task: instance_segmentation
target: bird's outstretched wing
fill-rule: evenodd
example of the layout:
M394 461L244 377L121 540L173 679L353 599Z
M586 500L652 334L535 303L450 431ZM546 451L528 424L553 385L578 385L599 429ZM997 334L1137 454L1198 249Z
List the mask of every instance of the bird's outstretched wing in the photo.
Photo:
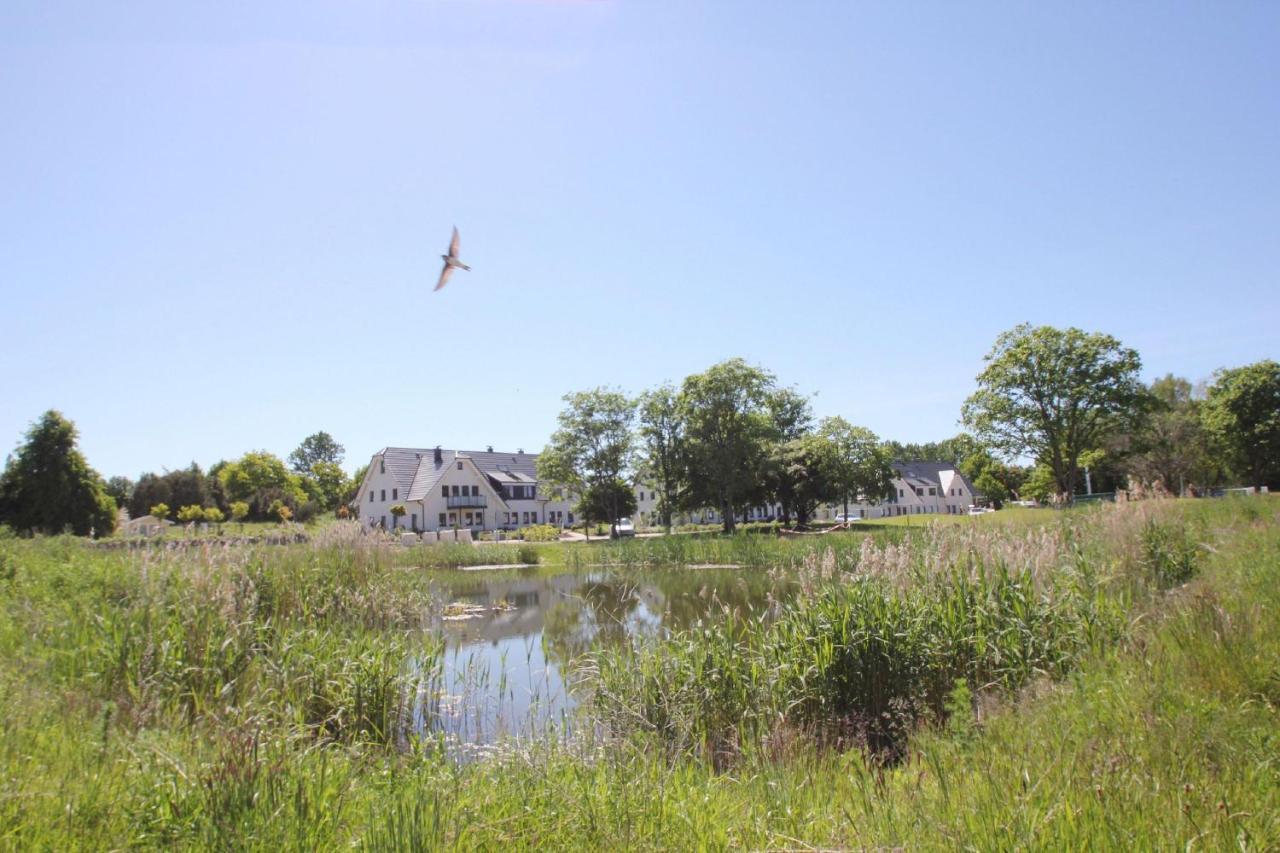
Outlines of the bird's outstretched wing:
M449 248L449 255L454 258L457 258L460 246L460 241L458 229L454 225L453 229L452 238Z
M443 267L437 284L433 290L433 292L438 291L445 286L454 268L447 262L446 262Z

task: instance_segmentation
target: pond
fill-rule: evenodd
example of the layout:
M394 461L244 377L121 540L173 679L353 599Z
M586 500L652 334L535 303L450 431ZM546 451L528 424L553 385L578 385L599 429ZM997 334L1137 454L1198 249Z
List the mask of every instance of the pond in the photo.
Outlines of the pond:
M589 569L579 571L543 567L514 573L459 572L432 581L432 595L441 605L430 629L444 637L445 649L440 672L415 709L413 724L419 734L441 737L450 753L482 753L502 739L529 740L572 736L577 703L585 691L574 679L574 662L587 652L613 644L648 641L705 619L715 619L727 608L759 613L794 594L792 585L758 569L735 568Z

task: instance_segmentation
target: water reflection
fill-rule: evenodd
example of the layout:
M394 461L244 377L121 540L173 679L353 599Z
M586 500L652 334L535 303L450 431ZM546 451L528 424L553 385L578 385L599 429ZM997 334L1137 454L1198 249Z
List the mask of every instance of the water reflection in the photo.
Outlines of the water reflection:
M536 569L515 577L460 573L433 584L432 594L441 604L432 629L445 636L446 650L439 684L433 686L414 715L420 733L440 735L451 750L481 747L501 738L532 739L571 735L576 702L574 662L587 652L611 644L647 640L706 618L715 618L727 608L760 613L772 602L790 597L792 587L756 570L648 570L545 573Z

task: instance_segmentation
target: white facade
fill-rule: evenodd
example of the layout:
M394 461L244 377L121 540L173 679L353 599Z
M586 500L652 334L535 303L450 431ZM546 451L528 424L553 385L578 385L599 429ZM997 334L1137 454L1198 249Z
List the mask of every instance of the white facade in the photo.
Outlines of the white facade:
M536 477L536 454L462 451L388 447L374 454L359 491L356 515L366 527L401 528L417 531L468 529L473 531L512 530L531 525L549 523L561 526L574 522L570 502L540 489ZM399 520L391 514L392 506L403 505L406 513Z

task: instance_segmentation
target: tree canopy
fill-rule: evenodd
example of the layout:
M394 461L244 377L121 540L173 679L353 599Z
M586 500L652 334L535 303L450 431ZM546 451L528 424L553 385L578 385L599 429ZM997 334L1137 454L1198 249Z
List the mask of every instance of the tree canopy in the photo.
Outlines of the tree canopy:
M539 479L552 486L562 487L582 497L589 492L607 497L616 497L616 490L604 488L610 483L628 480L632 461L632 438L631 427L635 414L635 403L619 391L598 388L564 396L566 406L558 417L559 426L537 463ZM614 499L606 511L611 525L624 514Z
M1280 362L1265 360L1238 368L1217 371L1205 401L1203 422L1207 430L1254 487L1260 487L1280 477Z
M685 427L687 469L685 503L686 508L715 507L720 511L726 533L734 530L734 511L758 497L761 471L778 431L771 407L772 395L776 388L773 374L735 358L714 365L703 373L691 375L684 380L680 395L680 414Z
M295 473L302 475L309 474L317 463L324 463L340 467L344 457L345 448L334 440L328 432L320 431L309 436L289 455L288 462Z
M73 423L56 410L49 410L28 429L25 442L17 448L0 476L0 521L18 531L57 534L68 530L76 535L109 534L115 529L117 507L107 492L102 477L90 467L77 446L78 433Z
M1109 435L1133 428L1145 409L1145 391L1138 378L1141 362L1137 353L1109 335L1025 324L1001 334L985 359L986 367L977 378L978 390L966 400L962 412L965 423L981 441L1011 457L1030 456L1049 466L1059 494L1073 496L1078 481L1081 453L1100 447Z

